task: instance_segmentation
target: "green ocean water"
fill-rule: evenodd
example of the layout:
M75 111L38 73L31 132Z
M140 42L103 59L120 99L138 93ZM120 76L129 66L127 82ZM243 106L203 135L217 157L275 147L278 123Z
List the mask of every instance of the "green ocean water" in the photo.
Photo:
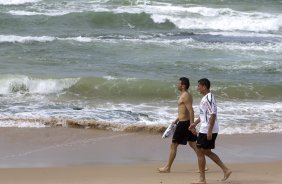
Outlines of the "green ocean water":
M174 1L91 1L87 0L71 1L18 0L0 1L0 86L1 126L31 127L44 126L47 118L55 119L59 124L66 119L78 121L89 120L127 125L167 125L176 115L176 101L178 94L175 87L178 78L184 76L189 77L191 84L190 91L194 97L194 107L197 115L197 105L202 97L196 91L197 80L206 76L212 83L212 91L217 97L221 127L221 132L227 134L265 132L281 132L282 83L282 2L278 1L203 1L178 0Z

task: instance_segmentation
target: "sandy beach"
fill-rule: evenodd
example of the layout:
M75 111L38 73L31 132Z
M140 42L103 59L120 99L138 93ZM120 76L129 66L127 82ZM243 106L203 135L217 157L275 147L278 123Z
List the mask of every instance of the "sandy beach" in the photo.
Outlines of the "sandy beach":
M213 124L203 104L204 98L208 91L198 83L200 79L207 78L210 82L209 89L213 96L207 96L209 112L212 105L212 114L216 113L216 119L219 125L219 132L214 151L232 172L227 181L221 181L224 175L220 168L207 158L207 167L206 180L208 184L282 184L282 21L282 0L74 0L0 0L0 164L0 184L188 184L199 180L197 155L189 146L179 146L176 158L169 173L159 173L158 168L166 166L169 157L171 138L162 139L162 134L170 123L177 119L186 120L201 117ZM184 77L188 79L185 83L179 79ZM213 132L218 132L216 123Z
M0 183L92 183L176 183L189 183L197 180L198 174L194 172L197 168L196 157L192 150L186 146L179 147L179 151L172 169L171 173L165 174L157 172L157 168L165 164L168 155L170 139L161 139L161 135L157 134L106 131L87 129L65 128L1 128L0 131ZM219 135L215 151L232 170L233 172L229 179L225 182L219 182L223 175L219 168L208 160L209 170L206 175L208 183L257 184L264 183L277 184L282 182L282 161L281 157L282 153L282 134L251 134L249 135Z

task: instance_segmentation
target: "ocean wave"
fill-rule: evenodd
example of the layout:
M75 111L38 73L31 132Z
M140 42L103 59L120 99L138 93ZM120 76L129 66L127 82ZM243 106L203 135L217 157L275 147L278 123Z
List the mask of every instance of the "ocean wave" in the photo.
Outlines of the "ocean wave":
M278 113L281 112L281 104L265 103L257 104L252 102L250 103L240 103L230 102L232 103L219 104L219 116L220 134L241 134L264 133L282 133L282 123L278 120L282 117ZM107 121L98 121L94 119L82 119L67 117L56 117L52 116L46 117L18 117L1 115L0 118L1 122L0 127L34 127L38 128L51 127L80 128L115 131L134 132L158 134L162 134L168 126L170 122L166 121L161 123L155 122L151 124L147 124L140 122L126 123L122 123ZM259 105L257 109L253 107Z
M22 43L27 44L37 42L49 42L60 41L65 42L72 41L80 43L109 43L113 44L126 43L126 42L136 44L150 44L157 45L163 47L180 47L180 49L184 49L188 48L193 49L214 50L233 51L243 51L262 52L266 53L269 52L278 53L282 52L282 45L281 38L277 37L267 39L267 40L256 38L254 39L250 38L246 39L233 37L233 39L229 37L223 38L225 37L218 38L217 36L209 35L198 35L189 33L185 35L181 35L172 33L174 34L162 34L146 35L130 36L118 34L116 35L98 35L95 37L78 36L76 37L64 37L42 36L29 36L7 35L0 35L0 43Z
M91 37L84 37L80 36L76 37L70 37L66 38L47 36L26 36L8 35L0 35L0 43L25 43L42 42L52 42L57 40L62 41L69 41L86 42L93 42L101 40L99 37L95 38Z
M15 94L19 93L26 94L46 94L60 93L63 91L78 95L82 98L87 97L87 98L110 99L118 99L122 98L133 99L137 97L141 99L162 98L170 98L175 96L174 89L174 85L164 81L160 82L151 80L139 80L131 78L126 78L124 79L107 76L100 78L96 77L72 78L39 78L31 77L23 75L2 75L0 78L0 85L2 86L0 90L0 94L3 95Z
M25 36L9 35L0 35L0 43L22 43L39 42L51 42L55 40L56 39L55 37L45 36L36 37L32 36Z
M223 64L219 66L217 66L216 70L227 71L225 70L231 71L235 71L233 72L240 71L253 71L263 73L277 73L282 72L282 62L276 61L238 61L238 62L231 64ZM211 68L213 67L212 65Z
M236 31L240 30L242 31L261 32L278 31L282 26L281 19L282 21L282 15L276 15L264 13L256 12L249 13L245 12L241 12L230 9L218 9L202 7L188 7L186 8L176 10L180 13L189 13L185 16L177 16L163 13L163 14L158 13L152 14L152 19L156 22L160 23L168 20L176 25L179 29L190 29L211 30L232 31ZM196 16L192 14L198 15Z
M266 102L260 101L262 102L254 101L249 102L243 101L229 101L221 102L218 106L218 118L220 122L220 132L224 134L234 134L257 133L280 133L282 129L281 117L282 111L282 105L281 100L276 102Z
M197 40L196 41L194 37L193 42L187 42L187 39L179 40L166 40L162 42L165 44L171 44L176 43L180 44L186 48L197 49L215 51L213 50L232 51L255 52L272 53L280 53L282 50L282 42L278 41L260 41L256 42L255 40L253 41L252 42L250 38L249 41L241 41L243 42L237 41L233 41L231 40L229 41L209 39L203 40L204 39Z
M139 100L144 99L155 99L175 99L177 95L174 82L161 81L145 80L132 80L126 79L106 80L99 78L83 78L67 91L84 96L103 99L133 99L135 98ZM240 82L242 83L236 84L231 83L228 85L219 83L215 83L213 89L214 93L222 98L235 99L274 99L281 100L282 98L281 92L282 86L278 84L277 85L273 84L265 85L267 84L258 84L246 83ZM192 90L195 97L199 97L199 94Z
M21 10L11 10L8 12L12 15L21 16L33 16L38 15L53 16L60 16L65 15L71 13L69 12L62 12L62 11L46 13L36 12ZM75 12L77 13L80 11ZM74 13L73 11L72 13Z
M177 95L175 94L174 98L155 99L159 93L146 97L150 100L143 100L141 96L136 95L132 101L126 95L120 96L115 94L111 96L106 94L97 95L95 99L84 96L81 98L74 98L76 94L72 96L56 95L52 95L44 96L36 94L22 95L2 95L0 101L1 106L0 121L0 127L54 127L59 126L77 128L88 128L118 131L147 132L160 133L174 120L177 114ZM271 100L263 98L259 89L251 84L246 84L246 86L235 85L226 87L226 85L214 83L212 87L212 92L216 95L218 107L218 120L220 124L220 133L224 134L251 133L259 133L266 132L271 133L278 132L282 132L281 116L282 112L281 93L281 86L276 89L271 86L262 86L261 90L269 89L269 95L280 95L280 97ZM198 104L202 96L196 94L196 87L191 87L195 103L194 105L195 117L198 117ZM106 79L112 82L121 80L119 79ZM247 96L252 96L248 99L243 99ZM103 87L105 93L109 91ZM125 91L129 89L123 86ZM243 98L237 95L243 95ZM104 96L108 97L103 100ZM136 81L138 86L138 80L134 80ZM232 99L232 95L236 97ZM72 90L72 87L67 90Z
M0 83L1 87L0 94L5 95L22 93L37 94L54 94L63 92L74 95L78 98L84 99L85 98L89 99L110 100L114 101L119 100L133 101L135 99L136 101L149 100L171 100L177 98L177 93L175 85L175 81L164 81L142 79L126 78L118 78L109 76L99 77L64 78L37 78L26 76L14 75L0 76ZM241 82L237 84L231 83L227 85L224 83L214 82L212 91L221 98L230 99L235 99L244 100L242 99L266 100L270 99L277 100L281 100L282 98L281 92L282 86L278 84L261 84ZM195 87L191 86L192 94L199 99L200 95L196 91ZM221 70L227 70L221 68L223 66L218 66ZM251 67L257 64L250 64ZM268 70L268 66L266 66L266 70ZM240 67L242 71L242 66L240 66Z
M0 5L20 5L30 3L35 3L40 1L42 0L0 0Z
M205 33L205 34L217 36L219 35L222 36L234 37L235 39L235 37L254 38L280 38L278 39L282 38L282 35L267 33L263 33L247 32L242 32L236 31L238 32L229 31L231 32L211 32Z
M223 84L219 85L213 87L213 92L217 95L222 98L242 100L250 99L257 100L268 100L266 99L280 100L282 99L282 95L280 91L281 91L282 87L281 85L265 85L248 83L244 84L240 83L241 84L234 85L231 84L227 86L221 85Z
M224 73L225 72L237 74L244 73L246 73L244 74L256 72L254 73L269 74L273 74L273 78L275 74L279 75L282 71L282 63L278 60L256 60L246 59L248 60L243 60L234 62L230 62L214 61L212 65L208 62L203 62L183 63L178 63L176 64L180 66L185 65L185 66L189 65L189 67L195 70L205 71L220 72Z
M175 89L174 85L169 82L163 81L152 80L125 78L126 79L120 78L115 78L107 76L102 78L81 78L78 83L77 83L68 90L69 92L77 94L90 98L106 99L110 99L115 100L124 98L129 100L131 99L135 99L139 101L143 99L160 99L175 98Z
M74 85L79 79L75 78L55 79L42 79L25 76L17 75L2 75L0 78L0 83L1 87L0 92L1 95L6 95L12 93L20 93L41 94L46 94L62 92L65 89L67 89Z
M25 10L10 10L9 13L13 15L28 16L44 15L47 16L66 16L76 14L81 18L81 15L89 16L89 14L94 15L93 20L97 15L100 18L95 21L101 20L100 24L107 25L109 28L113 23L123 25L121 20L126 21L134 28L141 27L141 23L147 28L155 24L166 24L170 23L180 29L205 30L237 31L258 32L276 32L280 30L282 26L282 15L275 13L275 14L260 12L248 12L238 11L228 8L212 8L203 6L187 5L159 4L155 3L143 5L137 4L138 5L123 6L92 3L77 4L73 2L71 3L66 3L64 6L60 4L57 8L53 9L46 8L42 10L42 6L38 6L38 11L36 11L36 7L34 7L33 11ZM140 21L141 18L146 21Z

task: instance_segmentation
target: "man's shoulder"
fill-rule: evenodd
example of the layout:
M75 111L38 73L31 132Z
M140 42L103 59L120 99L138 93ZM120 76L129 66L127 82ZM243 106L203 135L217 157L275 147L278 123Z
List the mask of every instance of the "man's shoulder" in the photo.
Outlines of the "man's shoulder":
M183 94L183 100L188 101L190 101L192 99L192 95L187 91Z
M208 93L202 98L201 103L213 104L217 104L216 103L215 95L209 92L210 93Z
M206 94L201 98L204 99L209 99L214 98L214 95L210 92Z
M207 100L212 101L210 100L215 100L215 95L213 93L209 92L207 95Z

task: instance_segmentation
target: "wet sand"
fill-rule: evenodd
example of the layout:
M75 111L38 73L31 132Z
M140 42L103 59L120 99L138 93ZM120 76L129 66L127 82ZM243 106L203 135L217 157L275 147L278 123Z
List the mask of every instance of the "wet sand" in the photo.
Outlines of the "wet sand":
M89 129L63 128L0 128L0 182L3 183L189 183L197 180L198 174L194 172L197 168L196 156L192 150L186 146L179 147L178 154L170 174L157 173L157 168L165 164L168 157L170 138L166 139L161 139L161 135L157 134L105 131ZM233 172L229 179L225 182L218 182L224 176L219 168L208 160L209 170L206 175L208 183L232 183L236 184L251 183L282 183L282 174L281 170L282 166L282 134L254 134L250 135L219 135L215 151Z

